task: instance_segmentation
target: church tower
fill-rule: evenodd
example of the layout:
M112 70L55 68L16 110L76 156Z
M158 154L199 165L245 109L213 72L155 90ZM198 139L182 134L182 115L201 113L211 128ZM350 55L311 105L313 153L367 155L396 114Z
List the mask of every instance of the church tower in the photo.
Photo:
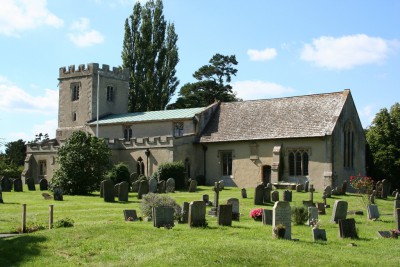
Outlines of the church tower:
M101 69L98 63L91 63L86 66L82 64L75 70L75 65L71 65L67 71L66 67L59 68L59 97L58 128L55 136L59 141L67 139L74 131L81 130L95 135L87 124L106 115L128 113L129 71L114 67L111 71L108 65L103 64Z

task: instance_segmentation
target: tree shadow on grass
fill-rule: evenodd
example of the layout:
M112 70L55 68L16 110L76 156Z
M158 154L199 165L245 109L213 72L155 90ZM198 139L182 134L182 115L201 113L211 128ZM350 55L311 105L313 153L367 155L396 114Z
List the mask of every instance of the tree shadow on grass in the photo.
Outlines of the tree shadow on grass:
M47 239L42 236L34 236L27 234L22 234L14 237L4 238L0 238L0 266L15 266L19 265L27 260L32 257L36 257L40 255L40 249L37 243L43 242Z

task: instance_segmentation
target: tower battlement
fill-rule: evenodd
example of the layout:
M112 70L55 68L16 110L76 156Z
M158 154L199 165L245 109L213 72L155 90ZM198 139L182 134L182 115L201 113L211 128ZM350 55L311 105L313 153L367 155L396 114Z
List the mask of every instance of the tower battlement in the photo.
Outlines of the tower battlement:
M110 66L106 64L102 64L102 68L99 68L99 63L90 63L86 65L85 64L81 64L76 67L75 65L70 65L68 68L64 66L59 68L59 79L63 79L68 78L85 76L96 75L100 72L100 75L105 76L117 78L123 80L129 80L129 71L126 69L124 70L120 68L114 67L110 70Z

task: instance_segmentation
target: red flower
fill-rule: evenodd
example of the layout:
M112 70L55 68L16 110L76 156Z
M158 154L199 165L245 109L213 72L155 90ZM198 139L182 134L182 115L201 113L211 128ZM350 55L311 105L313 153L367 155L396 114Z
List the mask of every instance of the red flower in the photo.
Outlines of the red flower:
M252 210L251 209L250 216L250 217L254 218L258 217L262 217L263 209L261 208L257 208Z

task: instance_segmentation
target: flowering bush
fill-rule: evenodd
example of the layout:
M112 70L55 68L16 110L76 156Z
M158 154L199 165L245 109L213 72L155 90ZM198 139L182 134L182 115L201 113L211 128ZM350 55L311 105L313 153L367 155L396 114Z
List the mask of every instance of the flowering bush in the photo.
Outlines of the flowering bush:
M261 208L257 208L252 210L251 209L250 216L251 218L256 219L257 219L262 217L263 209Z
M374 186L374 183L371 177L365 176L361 176L360 174L356 176L350 176L350 183L353 188L360 194L371 194Z

